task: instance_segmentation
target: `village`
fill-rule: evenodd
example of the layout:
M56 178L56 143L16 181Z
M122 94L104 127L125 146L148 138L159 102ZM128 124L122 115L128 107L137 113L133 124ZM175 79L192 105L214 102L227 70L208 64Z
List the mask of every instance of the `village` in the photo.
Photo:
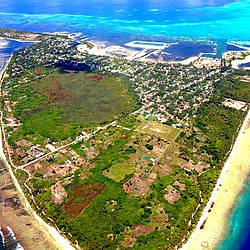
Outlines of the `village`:
M12 109L16 102L11 101L9 97L9 90L29 81L42 78L53 72L55 67L62 66L66 72L76 72L84 69L90 72L95 71L102 75L108 74L123 75L129 79L131 86L140 99L141 104L141 108L134 113L137 115L141 115L147 119L156 120L164 124L170 125L174 128L188 128L190 125L190 120L194 116L196 111L203 102L208 101L213 91L213 87L214 83L227 75L227 72L221 72L221 63L217 63L217 58L214 64L210 64L204 65L204 59L200 59L200 65L196 60L195 64L186 65L174 63L157 63L131 60L131 61L120 58L104 56L90 55L85 51L80 51L76 48L80 42L70 39L66 36L49 36L45 35L41 41L13 54L12 62L7 69L6 77L11 76L10 80L4 84L2 92L5 97L5 120L6 136L9 137L13 131L17 131L19 126L21 125L17 118L13 116ZM8 148L14 163L21 166L37 160L49 153L48 157L44 158L44 162L53 162L52 154L56 148L73 142L67 140L60 142L51 141L45 138L43 144L35 144L25 138L16 142L17 149ZM79 163L75 164L77 159L82 164L85 160L71 150L69 154L73 158L73 162L65 159L59 161L65 163L62 168L56 163L51 171L55 174L61 171L65 174L74 172L78 167ZM76 136L76 141L82 141L90 139L83 130L82 135ZM41 36L37 34L21 33L20 38L24 37L32 38ZM4 34L7 36L15 37L19 34L13 33L9 34L6 30ZM51 69L44 73L38 67L46 67ZM34 169L40 169L39 164L37 162ZM91 45L86 42L86 48ZM38 68L32 73L33 68ZM12 81L17 77L18 81ZM84 156L88 155L85 151Z
M2 89L4 113L2 118L4 133L5 152L23 189L29 196L40 215L56 225L62 223L62 228L69 233L69 237L75 244L79 238L80 229L72 232L74 223L90 213L93 205L93 212L99 216L89 223L88 229L93 228L91 224L100 219L102 226L106 223L106 215L112 215L107 221L113 223L110 219L115 213L118 219L122 218L119 207L124 205L127 215L120 229L114 232L105 227L105 240L112 244L122 235L119 244L125 247L133 247L140 238L154 232L176 229L181 238L186 234L178 232L178 228L191 229L199 217L199 210L204 199L203 190L206 182L200 177L216 164L211 154L204 150L210 138L193 124L198 108L214 94L215 83L227 77L233 71L216 58L213 64L210 59L201 59L187 65L176 63L159 63L125 59L103 55L95 55L76 49L80 42L61 36L49 36L22 50L15 52L5 74ZM22 132L23 125L18 116L18 111L36 115L46 105L54 111L53 101L62 105L62 100L69 102L72 97L64 86L60 75L69 76L70 85L76 86L77 76L84 71L88 72L80 77L98 86L103 85L106 79L112 79L111 87L122 78L127 80L126 85L135 95L140 105L126 113L113 116L114 120L77 127L78 134L69 135L62 140L55 140L37 133ZM248 103L228 98L220 104L244 113L247 109ZM56 86L48 95L43 95L38 92L39 87L35 83L45 84L41 79L47 79L49 83ZM143 222L127 222L127 218L134 218L135 211ZM169 237L169 244L176 244L174 236L170 232ZM122 88L122 95L125 95L126 89ZM96 198L100 199L100 204L95 203ZM73 227L64 228L67 223ZM82 114L82 110L78 109L78 115ZM16 108L21 101L23 106ZM87 42L85 47L92 46ZM34 102L25 102L26 99Z
M213 83L226 76L227 72L221 73L221 62L217 59L213 59L214 63L210 63L211 59L205 59L210 62L204 65L204 60L200 59L193 64L186 65L175 63L156 63L123 59L115 57L91 55L85 51L81 52L77 50L78 41L72 40L61 36L57 37L50 37L43 41L33 45L14 54L13 62L7 72L11 77L19 76L31 69L38 66L53 67L57 66L67 68L70 70L77 70L97 71L101 74L114 74L123 75L129 78L132 87L139 97L142 104L140 112L148 118L155 117L161 122L178 127L188 126L188 121L203 102L208 100L213 90ZM27 76L21 80L27 82ZM34 78L35 76L29 75L28 78ZM22 82L17 83L22 85Z
M203 102L208 101L213 91L214 83L218 81L227 75L230 69L222 70L222 65L216 58L214 64L211 64L210 59L200 59L193 64L186 65L174 63L156 63L132 60L126 60L121 58L95 55L91 55L85 51L79 51L77 48L80 42L61 35L47 35L43 36L38 34L20 34L13 32L1 31L5 36L25 38L29 40L36 37L40 37L40 42L14 53L11 63L8 68L5 76L8 81L4 83L2 90L3 95L5 98L5 119L4 117L7 138L21 125L17 118L13 115L12 109L16 104L9 96L9 91L13 88L31 81L45 77L55 70L56 67L62 67L66 72L77 72L82 70L86 70L90 72L94 71L101 75L109 74L112 75L123 75L128 78L132 88L138 96L141 104L140 109L135 112L134 115L140 115L147 120L155 120L161 123L169 125L174 128L188 128L193 117L196 111ZM42 144L35 144L25 138L15 142L17 149L8 148L14 163L21 166L37 160L42 157L44 162L53 162L52 153L58 148L72 143L71 139L60 142L51 141L45 138ZM72 173L76 170L78 165L83 163L84 159L71 150L69 154L72 161L64 159L59 161L65 163L62 168L56 163L52 172L56 173L61 170L65 173ZM90 138L83 130L81 135L76 136L76 142L81 141L85 141ZM89 42L81 41L87 47L91 46ZM50 69L43 73L42 66ZM89 154L96 154L94 152L84 153L85 157ZM40 169L37 162L34 169ZM243 107L246 107L246 103L242 103ZM208 65L203 63L208 60ZM227 101L225 101L225 105L229 105ZM95 136L95 132L90 135ZM48 157L43 158L48 153ZM25 95L20 98L25 98Z

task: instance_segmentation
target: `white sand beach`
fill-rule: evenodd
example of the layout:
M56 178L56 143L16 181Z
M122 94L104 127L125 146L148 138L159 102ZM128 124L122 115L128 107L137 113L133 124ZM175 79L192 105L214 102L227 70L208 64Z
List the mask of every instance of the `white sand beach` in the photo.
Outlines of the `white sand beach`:
M216 248L220 241L224 238L227 226L226 222L228 216L236 202L238 196L242 191L250 173L250 111L249 111L240 131L231 153L223 169L214 189L211 197L203 213L195 230L192 234L188 241L182 248L182 250L202 250L207 249L211 250ZM203 224L203 229L200 228Z
M231 64L232 66L232 68L237 69L239 69L239 66L242 64L250 63L250 55L246 56L244 59L238 60L233 60ZM250 69L250 67L244 67L244 69Z

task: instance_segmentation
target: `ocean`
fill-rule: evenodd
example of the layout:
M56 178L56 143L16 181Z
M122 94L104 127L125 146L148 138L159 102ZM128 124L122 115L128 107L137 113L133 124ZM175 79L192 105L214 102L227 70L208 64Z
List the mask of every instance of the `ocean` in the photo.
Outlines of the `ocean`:
M178 42L178 45L171 46L165 50L164 60L181 60L204 53L210 55L215 52L217 48L217 44L222 45L218 50L225 49L215 55L218 56L224 52L226 47L225 42L230 41L236 42L240 41L250 45L250 38L249 25L250 15L248 8L250 5L250 0L243 0L239 1L231 0L130 0L90 0L86 1L72 0L71 1L61 0L56 1L44 0L42 3L38 0L11 0L13 1L0 0L0 23L1 27L20 29L29 31L44 32L79 32L93 40L106 45L123 45L128 42L136 40L142 40L166 42Z
M1 73L9 59L12 53L16 50L24 48L31 45L33 43L29 42L22 42L11 40L5 39L1 39L0 37L0 73Z
M228 219L228 223L229 223L227 234L224 240L222 241L217 250L249 250L250 248L250 216L249 212L250 204L250 177L247 184L245 184L244 190L240 196L238 198L237 203Z
M232 45L226 45L226 41L250 45L250 0L144 0L70 0L42 0L13 0L9 1L0 0L0 27L18 29L37 32L79 32L91 39L109 45L122 45L135 40L167 42L178 42L178 45L170 46L166 52L173 58L183 59L201 53L212 53L217 48L216 56L220 56L225 50L239 50ZM241 250L250 249L250 219L249 215L250 199L250 182L248 182L243 193L239 197L236 205L228 219L229 227L225 238L217 250ZM0 59L5 60L16 47L24 45L9 40L7 45L0 39Z
M13 1L0 0L0 22L2 27L21 28L26 30L41 31L67 31L82 32L92 37L103 40L119 39L124 36L128 39L131 37L149 36L166 37L186 37L243 40L250 40L249 23L250 14L249 9L250 0L233 1L233 0L151 0L91 0L85 1L73 0L69 1L61 0L56 1L46 0L41 1L39 0L11 0Z

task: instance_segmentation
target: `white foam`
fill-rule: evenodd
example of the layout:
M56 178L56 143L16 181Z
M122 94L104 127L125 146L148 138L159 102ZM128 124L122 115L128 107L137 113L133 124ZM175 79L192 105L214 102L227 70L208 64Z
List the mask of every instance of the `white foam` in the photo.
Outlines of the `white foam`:
M150 9L151 12L158 12L160 10L158 9Z
M126 11L123 9L119 9L121 10L115 10L116 13L120 13Z
M6 48L8 46L9 42L3 39L0 39L0 49Z

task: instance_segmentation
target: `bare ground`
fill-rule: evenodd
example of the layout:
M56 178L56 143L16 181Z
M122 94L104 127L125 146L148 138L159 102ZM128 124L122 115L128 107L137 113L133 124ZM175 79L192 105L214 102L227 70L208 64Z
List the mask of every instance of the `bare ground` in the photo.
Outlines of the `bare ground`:
M59 250L61 249L52 237L48 233L35 219L26 209L23 205L13 184L11 178L6 169L4 171L4 167L2 163L0 163L0 170L1 168L0 177L0 204L1 202L0 211L0 228L5 228L9 225L15 234L17 239L25 250L34 250L34 245L36 250Z

